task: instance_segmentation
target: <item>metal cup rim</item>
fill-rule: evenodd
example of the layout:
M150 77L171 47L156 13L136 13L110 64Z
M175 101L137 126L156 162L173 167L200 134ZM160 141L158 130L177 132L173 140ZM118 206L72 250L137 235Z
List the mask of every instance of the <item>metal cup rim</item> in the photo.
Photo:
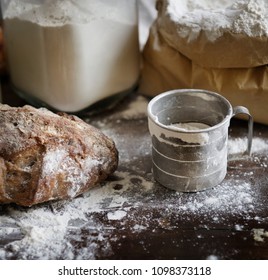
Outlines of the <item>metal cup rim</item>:
M172 90L164 92L156 96L152 99L150 101L148 104L147 108L147 112L149 119L160 127L167 130L176 132L185 133L196 133L209 132L215 130L229 122L233 114L233 108L230 102L223 96L215 92L201 89L174 89L176 90ZM227 105L229 109L228 112L223 120L217 124L207 128L203 129L187 130L187 131L183 129L173 127L169 127L162 123L158 121L157 116L152 113L152 108L155 103L160 99L169 95L173 96L175 94L179 94L188 93L186 92L192 93L196 92L197 93L202 93L210 95L218 98L222 101Z

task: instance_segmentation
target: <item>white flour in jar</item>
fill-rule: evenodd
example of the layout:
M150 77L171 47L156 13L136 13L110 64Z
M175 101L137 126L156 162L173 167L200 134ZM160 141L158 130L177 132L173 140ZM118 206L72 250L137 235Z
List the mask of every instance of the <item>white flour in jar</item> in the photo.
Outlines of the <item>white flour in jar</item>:
M263 0L221 0L217 1L211 0L168 0L168 4L167 11L171 19L179 25L178 31L181 37L185 38L187 37L190 41L197 39L201 31L205 33L208 40L213 41L222 36L224 32L240 33L255 37L268 35L268 21L267 17L268 9L268 2Z
M135 12L131 11L131 3L119 1L74 1L70 0L60 1L47 0L41 5L12 0L4 14L6 41L8 52L9 66L13 85L20 91L34 97L59 110L72 112L81 110L110 95L130 89L137 82L139 74L139 50L137 22L135 16Z

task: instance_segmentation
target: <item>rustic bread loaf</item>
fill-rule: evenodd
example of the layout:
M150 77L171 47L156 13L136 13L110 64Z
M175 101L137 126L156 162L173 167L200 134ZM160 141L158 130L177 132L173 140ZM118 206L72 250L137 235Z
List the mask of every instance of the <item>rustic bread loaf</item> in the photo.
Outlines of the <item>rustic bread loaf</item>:
M99 182L103 180L117 168L118 160L118 154L114 142L97 129L86 123L77 117L64 114L55 114L45 109L36 109L30 106L18 107L12 107L0 104L0 203L14 203L24 206L30 206L39 203L51 200L70 198L74 197L88 190Z

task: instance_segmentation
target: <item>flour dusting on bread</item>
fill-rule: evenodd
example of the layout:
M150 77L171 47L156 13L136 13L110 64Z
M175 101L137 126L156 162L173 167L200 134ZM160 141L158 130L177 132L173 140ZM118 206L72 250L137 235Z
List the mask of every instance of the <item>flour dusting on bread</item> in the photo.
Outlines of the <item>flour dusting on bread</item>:
M63 113L55 114L46 109L37 109L30 106L18 107L12 107L5 105L0 105L0 174L2 175L0 181L0 203L14 203L25 206L29 206L50 200L60 199L74 197L84 192L106 178L110 174L116 170L118 163L118 153L113 141L96 128L86 123L76 116L68 115Z

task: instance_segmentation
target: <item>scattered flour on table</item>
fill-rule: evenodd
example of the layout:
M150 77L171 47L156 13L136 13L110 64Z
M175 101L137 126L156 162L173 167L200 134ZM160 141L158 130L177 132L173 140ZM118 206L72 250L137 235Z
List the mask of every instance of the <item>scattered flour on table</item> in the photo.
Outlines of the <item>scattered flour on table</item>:
M146 180L133 166L133 173L118 169L111 180L103 183L83 195L68 201L53 202L28 208L9 206L2 206L6 209L2 214L0 209L0 239L10 241L0 244L0 259L11 259L15 257L21 259L55 259L60 257L66 259L96 259L113 253L111 243L117 240L119 231L127 230L135 234L142 234L142 232L161 228L171 230L177 226L174 221L186 221L196 215L200 224L196 226L206 228L207 224L218 225L229 221L229 217L248 219L255 219L257 223L263 218L257 216L258 211L267 206L261 204L258 189L250 181L245 179L244 174L248 178L254 175L254 170L242 170L240 174L229 175L219 186L210 190L193 194L178 193L165 189L154 182L151 174L147 174ZM122 167L133 159L133 155L127 151L128 147L124 141L122 135L115 129L103 122L103 128L118 144L119 151L125 155L121 162ZM126 124L131 116L137 116L137 124L141 116L145 116L146 112L144 109L146 102L143 98L139 99L136 102L117 114L126 117ZM247 144L247 138L242 138L235 139L229 138L229 154L243 153ZM150 154L150 134L138 136L137 145L142 148L134 150L137 157L146 151ZM258 158L268 150L268 142L258 138L253 138L253 156ZM268 236L266 231L255 231L255 238L260 239ZM262 158L262 165L256 163L256 167L267 168L268 158ZM230 228L237 230L242 230L244 225L237 224L230 224ZM144 106L142 110L136 112L135 107L140 107L141 103ZM213 254L207 258L213 258Z
M33 207L29 209L20 208L18 209L11 206L7 207L7 214L0 216L0 236L7 234L11 239L15 237L11 234L16 233L20 235L21 240L15 240L0 249L0 259L11 259L14 255L20 259L54 259L60 256L65 259L96 259L102 249L102 256L111 252L111 242L117 238L115 232L119 233L117 226L122 230L129 228L133 234L148 230L152 230L160 227L171 230L175 225L171 225L174 215L179 219L186 219L194 214L202 218L199 226L204 227L207 222L218 224L224 222L225 214L237 216L251 217L255 206L255 201L258 197L258 192L242 179L229 179L216 188L209 191L191 195L167 191L160 186L156 186L151 181L135 175L120 171L116 172L117 180L105 183L101 186L95 188L82 196L70 201L61 201ZM75 247L73 242L82 242L80 234L83 230L88 230L87 245L80 249ZM155 211L160 214L160 218L153 218ZM104 220L97 219L95 215L102 215ZM172 219L168 222L162 223L161 219ZM235 229L239 230L237 224Z
M238 213L247 214L253 211L254 207L254 201L256 195L250 184L241 180L228 179L224 181L221 185L213 189L208 192L202 192L198 193L194 196L189 196L186 202L181 203L183 196L179 194L178 203L181 206L177 206L181 212L190 212L198 214L204 214L210 216L215 222L221 217L223 213L237 214Z
M228 144L228 150L229 154L237 154L244 153L247 149L247 141L248 141L246 137L241 138L229 139ZM266 153L268 157L268 141L261 139L263 138L255 137L252 142L252 152L253 154L262 152L266 152Z
M268 9L268 2L263 0L221 0L217 1L211 0L167 0L168 3L167 12L172 20L178 24L178 31L181 37L187 37L191 40L195 40L202 30L210 41L214 41L226 32L241 33L250 36L268 36L268 21L267 17Z
M134 101L135 102L130 103L125 109L117 114L114 115L114 117L119 117L123 119L135 119L136 117L140 117L138 118L145 116L147 113L148 99L142 96L138 96Z
M214 255L210 255L205 259L210 260L217 260L220 258L218 256Z
M7 214L0 216L0 236L8 239L12 239L9 234L18 233L20 238L24 236L22 240L16 240L8 244L2 249L0 245L0 259L9 259L15 256L21 259L54 259L62 255L67 259L92 259L96 258L97 242L103 242L104 250L109 251L109 238L105 237L104 230L112 230L113 228L96 221L91 215L98 213L105 213L109 211L107 215L108 220L119 220L124 218L127 214L126 210L130 207L137 207L140 203L127 194L136 183L132 183L133 179L137 180L137 176L134 176L126 172L118 172L115 174L119 177L118 181L112 182L107 182L105 186L100 186L93 189L87 193L70 201L60 201L29 208L15 208L11 206L6 206ZM94 230L95 234L89 238L88 250L80 249L74 256L74 249L72 241L69 237L69 232L73 230L78 233L85 227ZM145 194L150 190L152 183L139 177L139 190Z
M260 228L258 229L254 228L253 231L253 237L255 241L260 242L264 242L266 237L267 239L268 237L268 231L263 230L265 229Z
M145 97L140 95L136 95L138 96L134 96L130 103L126 103L128 104L123 104L122 108L119 107L117 111L113 112L113 114L106 119L101 120L103 121L98 121L97 125L101 128L102 127L107 125L107 122L114 121L116 121L118 125L120 124L121 120L131 120L140 119L146 117L147 115L148 98ZM91 121L91 119L89 119L85 121Z
M111 220L120 220L126 216L127 214L127 212L125 211L120 210L113 212L109 212L107 215L108 219Z

